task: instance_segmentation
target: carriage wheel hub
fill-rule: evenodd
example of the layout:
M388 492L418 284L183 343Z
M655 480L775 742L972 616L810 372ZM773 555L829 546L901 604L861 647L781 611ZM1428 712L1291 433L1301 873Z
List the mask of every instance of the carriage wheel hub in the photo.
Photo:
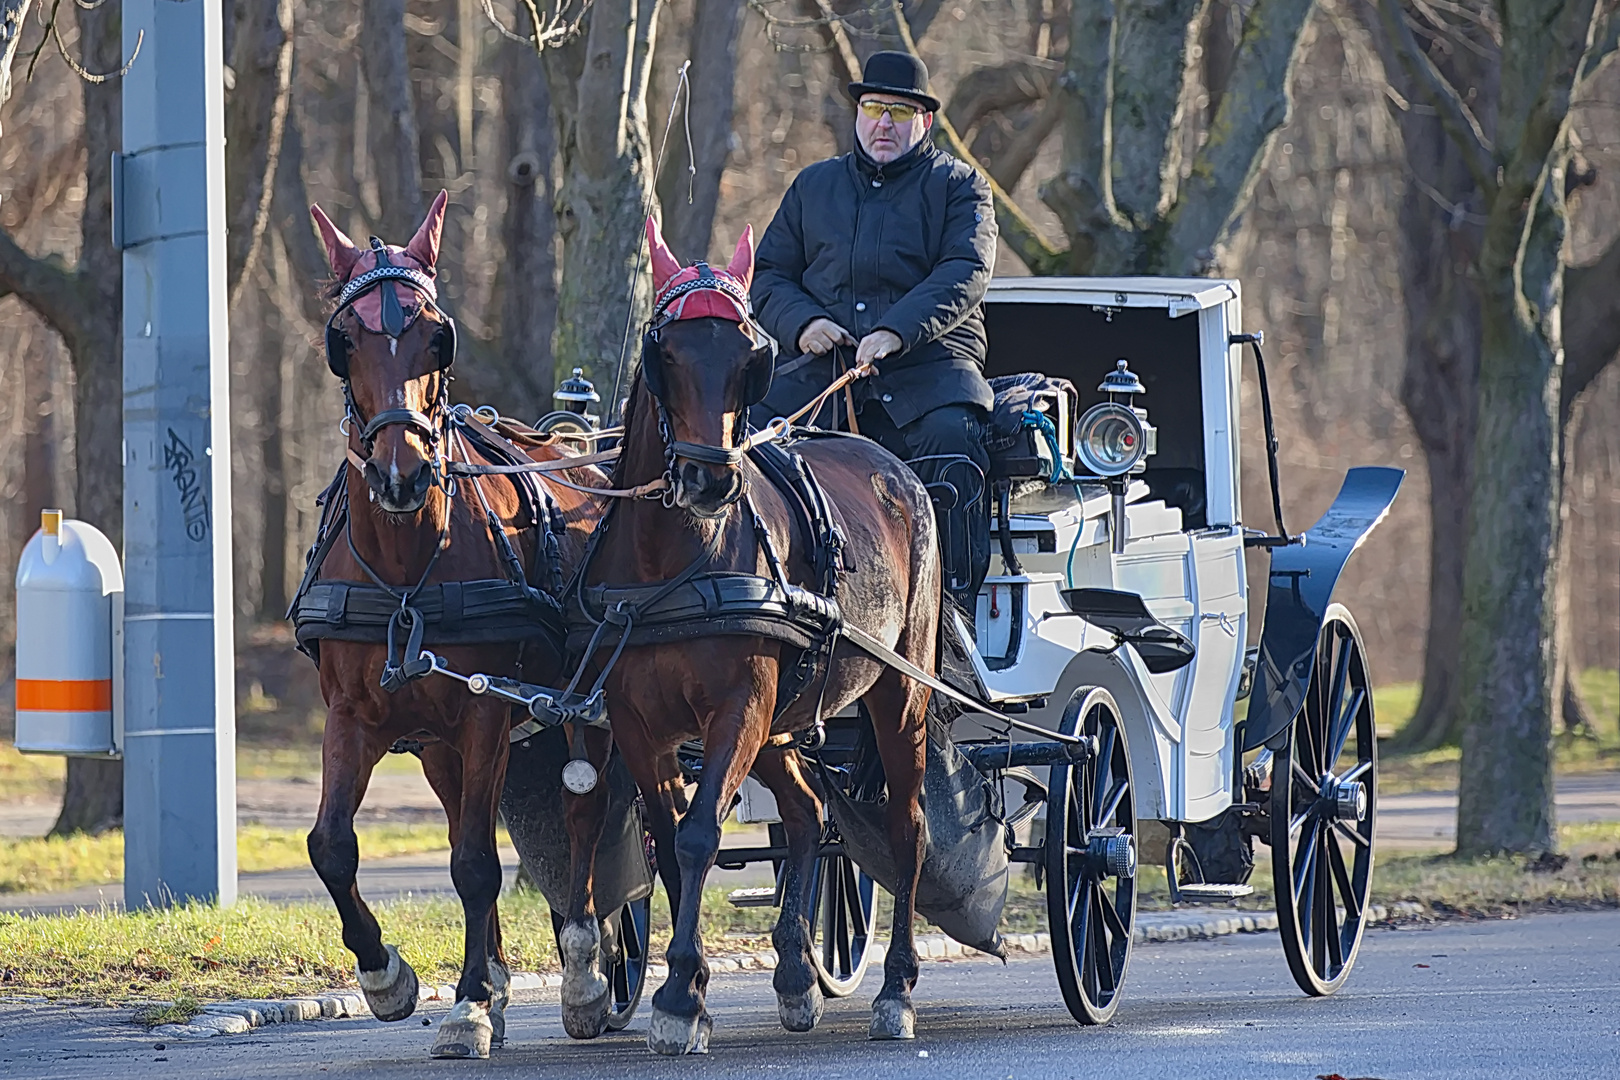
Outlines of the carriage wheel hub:
M1357 822L1365 818L1368 807L1368 798L1366 785L1359 781L1341 782L1330 776L1325 781L1322 789L1324 801L1329 804L1333 816L1339 820Z
M1088 842L1087 855L1092 864L1102 876L1127 878L1134 877L1137 863L1137 853L1134 838L1127 834L1102 836L1092 836Z

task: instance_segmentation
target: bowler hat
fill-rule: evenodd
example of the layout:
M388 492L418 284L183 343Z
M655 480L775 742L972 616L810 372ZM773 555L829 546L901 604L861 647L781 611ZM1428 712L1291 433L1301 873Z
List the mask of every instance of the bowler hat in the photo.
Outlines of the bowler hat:
M890 94L919 102L930 112L939 111L942 102L928 93L928 70L920 59L907 52L891 51L879 51L869 57L865 64L862 81L849 83L847 88L851 98L858 102L863 94L872 93Z

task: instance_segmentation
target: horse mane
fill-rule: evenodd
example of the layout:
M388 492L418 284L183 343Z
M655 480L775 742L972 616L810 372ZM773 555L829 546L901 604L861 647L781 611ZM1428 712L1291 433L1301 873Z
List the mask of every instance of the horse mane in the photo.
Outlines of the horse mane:
M638 363L631 380L627 394L622 425L623 435L620 440L621 455L614 463L611 481L614 487L625 487L626 481L622 474L625 468L626 457L622 451L626 447L637 418L637 403L640 396L638 392L642 386L642 371Z

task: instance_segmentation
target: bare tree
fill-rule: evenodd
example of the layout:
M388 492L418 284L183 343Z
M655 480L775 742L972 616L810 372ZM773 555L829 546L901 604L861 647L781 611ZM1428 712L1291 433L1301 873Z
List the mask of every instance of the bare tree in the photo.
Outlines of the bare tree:
M1421 103L1433 109L1478 195L1479 246L1468 264L1480 310L1476 408L1462 580L1456 711L1463 724L1458 826L1458 853L1550 850L1556 846L1550 737L1562 699L1556 633L1566 411L1564 382L1578 360L1563 336L1566 297L1588 317L1620 318L1620 290L1611 279L1565 275L1570 105L1583 83L1615 47L1614 15L1596 0L1521 0L1457 10L1482 29L1497 52L1495 81L1483 88L1456 82L1431 57L1436 42L1448 53L1462 35L1436 35L1426 48L1399 0L1381 0L1386 43ZM1582 353L1577 362L1599 371L1613 354L1612 340L1606 356ZM1576 288L1597 287L1608 295L1575 296ZM1582 337L1582 350L1605 343Z
M379 232L391 242L401 243L413 233L424 212L417 118L406 47L405 0L362 0L361 66L367 90L367 149L380 203Z
M228 292L234 302L256 258L270 215L274 176L280 151L291 97L293 0L239 0L226 6L233 11L235 28L230 58L235 83L226 101L226 159Z
M500 318L500 342L488 366L501 384L502 407L531 422L550 410L553 379L552 347L558 298L555 213L557 148L552 125L552 105L545 76L529 45L505 41L501 54L501 103L507 152L506 177L506 209L502 225L503 257L497 277ZM522 10L519 22L521 32L531 33L532 19Z
M563 178L556 202L563 253L554 354L555 371L563 373L580 366L605 387L611 385L625 345L626 327L643 319L650 303L650 286L640 254L643 218L652 203L654 176L646 113L646 95L660 0L595 0L585 15L585 32L540 53L549 84Z
M0 230L0 293L15 293L59 333L69 349L75 376L75 515L96 525L119 543L122 531L122 430L121 321L122 257L112 244L110 228L111 158L120 141L120 93L118 80L95 76L82 80L86 184L79 261L71 268L57 258L32 256ZM54 835L116 827L122 817L122 768L116 760L69 758L63 809L52 829ZM75 69L98 73L120 70L121 28L117 10L106 5L89 8L75 6L82 56Z
M1464 556L1472 498L1479 369L1483 329L1478 271L1492 193L1479 184L1470 162L1472 141L1449 134L1471 116L1483 141L1498 141L1504 28L1493 6L1439 9L1427 5L1406 9L1398 21L1393 9L1371 14L1372 28L1396 95L1410 177L1402 211L1403 272L1409 327L1402 399L1423 444L1429 467L1432 530L1430 608L1421 699L1415 716L1398 737L1403 748L1422 750L1461 740L1468 718L1461 706ZM1565 482L1560 484L1560 523L1569 512L1565 490L1572 461L1563 452L1577 423L1581 396L1620 348L1620 330L1613 307L1620 270L1620 244L1613 244L1594 264L1564 268L1561 329L1564 352L1556 427ZM1551 727L1578 730L1588 725L1587 712L1572 665L1571 575L1554 572ZM1582 83L1612 50L1619 26L1612 15L1584 61ZM1462 112L1419 107L1447 86L1469 103ZM1564 170L1566 195L1592 180L1593 173L1578 166ZM1560 526L1555 567L1569 564L1568 535Z
M666 162L657 187L663 213L662 228L667 241L682 257L705 258L709 252L722 175L731 151L738 36L742 23L744 0L698 0L688 36L689 96L684 124L691 133L691 169L677 155Z

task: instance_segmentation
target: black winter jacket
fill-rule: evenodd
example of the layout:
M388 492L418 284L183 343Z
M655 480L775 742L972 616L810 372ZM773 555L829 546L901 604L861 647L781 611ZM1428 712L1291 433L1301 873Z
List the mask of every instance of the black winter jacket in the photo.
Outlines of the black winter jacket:
M802 331L816 318L829 317L859 339L880 328L899 336L904 350L877 362L878 374L857 384L857 401L879 400L897 427L946 404L971 404L989 410L994 399L982 373L987 344L980 305L995 262L997 232L990 186L974 169L925 140L902 157L881 166L860 150L808 166L796 177L758 247L751 295L758 319L781 345L777 379L763 409L769 415L785 414L804 404L853 361L853 347L838 349L844 356L800 357L797 344Z

